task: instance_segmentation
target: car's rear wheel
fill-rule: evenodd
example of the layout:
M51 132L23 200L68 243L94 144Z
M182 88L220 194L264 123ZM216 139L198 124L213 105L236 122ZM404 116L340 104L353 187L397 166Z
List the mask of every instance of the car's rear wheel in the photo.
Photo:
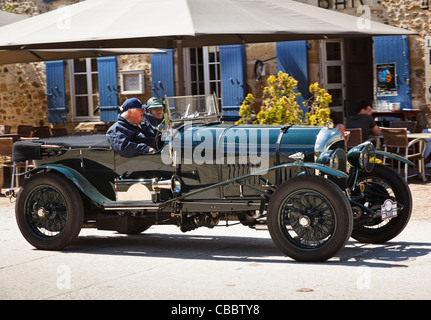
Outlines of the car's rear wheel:
M82 227L84 214L84 210L82 200L79 191L71 182L52 173L40 173L35 175L25 182L20 191L17 199L16 210L16 217L19 228L25 239L36 248L46 250L60 250L66 247L76 239Z
M334 256L338 251L344 247L352 232L352 214L350 205L346 196L337 185L326 179L316 176L301 176L289 180L280 185L272 196L269 202L267 220L269 231L274 242L283 253L292 258L299 261L315 262L324 261Z

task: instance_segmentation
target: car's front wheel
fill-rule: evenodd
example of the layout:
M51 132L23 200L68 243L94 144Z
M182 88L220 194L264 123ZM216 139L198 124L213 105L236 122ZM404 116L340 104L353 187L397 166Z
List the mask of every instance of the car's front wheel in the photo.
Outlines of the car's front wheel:
M280 185L269 200L267 221L270 234L274 242L283 253L298 261L315 262L324 261L334 256L338 251L344 247L351 234L353 222L351 207L346 196L337 185L326 179L316 176L300 176L289 180Z
M369 220L362 226L353 230L352 237L356 240L365 243L370 243L377 244L384 243L399 235L408 223L412 212L413 203L410 190L406 182L396 171L389 167L382 165L376 165L370 173L362 172L359 175L357 185L364 187L363 198L359 201L366 204L373 210L380 212L385 200L390 199L397 203L397 216L384 220L379 216Z
M38 173L24 183L18 195L16 207L16 219L20 230L25 239L36 248L46 250L60 250L66 247L76 239L82 227L84 214L84 210L82 200L78 189L69 181L60 177L53 173Z

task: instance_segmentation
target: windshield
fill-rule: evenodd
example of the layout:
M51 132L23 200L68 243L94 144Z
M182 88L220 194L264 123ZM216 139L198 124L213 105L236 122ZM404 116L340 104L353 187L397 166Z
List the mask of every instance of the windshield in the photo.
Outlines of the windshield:
M219 115L216 97L213 95L197 95L195 96L187 96L167 97L165 98L170 121L173 122L179 122L199 120L203 120L207 121L212 119L215 120L219 120L220 116Z

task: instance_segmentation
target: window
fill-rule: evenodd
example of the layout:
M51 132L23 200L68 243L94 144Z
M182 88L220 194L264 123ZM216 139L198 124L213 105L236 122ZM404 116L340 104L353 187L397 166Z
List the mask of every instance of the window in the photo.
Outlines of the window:
M211 94L215 93L217 97L219 105L221 105L221 86L220 63L220 54L218 46L209 46L211 47L193 48L187 48L184 53L185 83L185 91L186 95L194 95Z
M99 109L98 111L99 101L98 75L97 58L82 58L80 59L69 60L70 87L71 97L72 121L80 121L99 120Z

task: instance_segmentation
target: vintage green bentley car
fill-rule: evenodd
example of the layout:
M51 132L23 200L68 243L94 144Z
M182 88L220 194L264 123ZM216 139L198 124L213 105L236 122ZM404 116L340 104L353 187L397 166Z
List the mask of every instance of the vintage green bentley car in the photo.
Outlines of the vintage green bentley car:
M34 160L36 167L25 174L26 178L16 196L16 218L21 232L27 241L37 248L47 250L62 250L74 241L83 227L112 230L127 234L141 233L153 225L175 224L184 232L203 226L208 227L238 223L257 229L268 228L273 241L283 253L298 261L323 261L332 257L343 248L350 237L362 242L383 243L397 236L407 224L412 210L411 193L405 181L392 169L377 163L380 152L368 141L346 152L345 141L338 131L324 127L240 125L221 123L215 96L165 97L165 123L158 128L163 138L157 152L130 158L124 158L115 153L104 135L58 137L14 143L14 161ZM401 161L406 161L395 155L385 154Z

